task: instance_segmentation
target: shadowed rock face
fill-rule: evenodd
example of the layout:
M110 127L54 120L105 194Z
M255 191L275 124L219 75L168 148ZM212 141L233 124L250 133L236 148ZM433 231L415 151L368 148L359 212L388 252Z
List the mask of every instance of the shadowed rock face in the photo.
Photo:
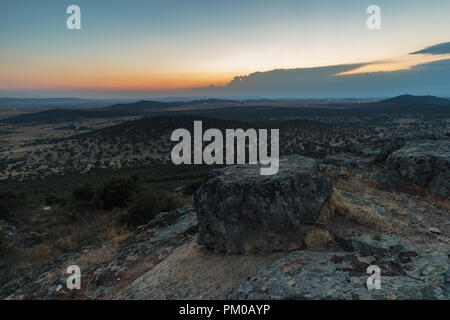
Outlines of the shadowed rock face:
M201 186L194 196L194 201L198 216L199 232L199 243L219 251L236 253L285 250L290 250L301 246L306 232L311 224L315 222L323 206L328 200L332 193L332 186L328 177L318 176L317 171L318 165L317 161L313 159L295 155L280 159L280 169L278 174L273 176L260 176L260 165L239 165L217 170L210 175L208 182Z
M437 141L416 141L410 142L403 148L395 152L388 158L385 166L377 178L388 185L394 183L403 189L412 191L424 189L439 196L449 198L450 182L450 140L439 140Z

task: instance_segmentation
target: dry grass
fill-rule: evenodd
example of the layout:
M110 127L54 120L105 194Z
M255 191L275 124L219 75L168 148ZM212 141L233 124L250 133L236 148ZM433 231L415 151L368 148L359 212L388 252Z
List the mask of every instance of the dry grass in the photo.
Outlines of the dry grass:
M326 225L331 217L335 215L339 215L365 226L372 227L385 231L391 231L392 229L391 225L373 209L353 204L343 197L340 191L335 189L334 193L322 210L317 222L321 225Z
M398 205L398 204L394 199L390 199L387 204L387 210L391 213L398 215L402 215L403 216L407 215L404 208Z
M72 263L70 264L78 265L82 270L92 265L110 261L113 259L117 252L118 248L114 245L103 245L92 250L81 256Z
M181 195L176 195L175 197L177 201L178 202L180 203L182 207L190 205L194 204L193 203L192 196L190 195L185 195L179 194Z
M246 243L244 247L245 253L245 255L251 255L253 253L254 249L254 245L253 241L250 241Z
M30 259L32 263L36 264L40 264L48 262L51 259L57 256L62 254L62 251L56 248L51 244L47 242L44 242L34 247L32 251Z
M108 241L112 241L115 244L119 244L124 240L125 240L127 236L129 231L128 230L125 226L112 226L104 231L100 234L99 234L97 238L103 243Z
M304 241L307 248L307 249L314 250L322 250L326 249L328 244L332 241L332 237L331 235L328 231L317 228L312 228L307 234L305 239Z
M446 210L450 211L450 200L447 198L443 198L442 196L438 196L429 192L426 192L424 198L428 201L435 204L440 207Z

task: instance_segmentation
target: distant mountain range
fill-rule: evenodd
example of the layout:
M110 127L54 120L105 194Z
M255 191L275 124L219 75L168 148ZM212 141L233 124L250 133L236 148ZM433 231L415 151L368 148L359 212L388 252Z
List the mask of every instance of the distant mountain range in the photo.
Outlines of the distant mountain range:
M239 105L239 101L234 100L216 99L195 100L188 102L173 102L143 101L117 104L106 107L80 110L66 109L57 109L19 115L4 119L0 121L4 123L53 123L79 121L85 119L153 116L158 115L182 115L203 116L234 120L244 119L259 120L277 117L296 117L314 114L320 115L327 114L353 113L358 115L366 113L405 113L409 112L416 113L450 113L450 100L433 96L424 96L403 95L375 102L335 104L318 104L314 106L302 105L298 108L290 107L280 107L277 101L265 100L249 100L253 101L265 101L268 105L262 106ZM170 111L167 109L182 106L194 107L187 110ZM205 105L209 108L201 108Z
M450 104L450 100L445 98L441 98L433 96L420 96L408 95L406 94L389 99L383 100L383 103L387 104L391 103L392 104L414 104L421 103L425 104L442 105L448 105Z
M57 98L59 97L51 98L15 98L3 97L1 98L0 99L0 104L4 104L9 103L7 104L22 103L75 103L86 102L105 101L102 99L95 99L73 98Z

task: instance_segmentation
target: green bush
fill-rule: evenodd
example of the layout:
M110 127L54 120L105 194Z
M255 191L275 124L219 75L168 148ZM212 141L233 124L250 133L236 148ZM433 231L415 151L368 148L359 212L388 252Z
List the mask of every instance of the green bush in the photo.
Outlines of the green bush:
M51 193L45 196L45 205L49 206L58 205L56 204L63 205L63 207L66 203L66 201L65 199L61 197L57 197L57 196Z
M73 191L73 195L76 201L90 201L94 198L95 194L95 190L94 189L90 184L86 183L84 185L78 188Z
M113 178L103 186L100 190L98 195L100 200L101 200L104 208L109 210L115 207L126 207L131 198L138 192L137 187L136 180L130 177L126 178Z
M121 222L129 227L133 228L147 223L153 219L155 215L161 212L167 212L175 209L182 206L182 201L176 197L172 195L165 194L165 193L149 191L140 196L130 207L122 218Z
M0 257L3 257L7 251L6 244L6 237L4 231L4 229L0 227Z
M191 195L196 192L203 183L205 183L206 178L202 178L188 184L183 191L183 194L186 195Z
M20 203L21 199L20 195L13 191L6 191L0 193L0 219L7 219L11 216L12 212L18 208Z

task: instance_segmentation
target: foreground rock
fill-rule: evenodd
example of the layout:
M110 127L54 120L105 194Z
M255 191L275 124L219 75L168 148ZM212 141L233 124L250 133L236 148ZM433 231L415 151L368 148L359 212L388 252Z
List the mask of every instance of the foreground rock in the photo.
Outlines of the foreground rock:
M225 299L228 293L235 288L243 281L254 275L258 269L277 260L286 254L280 252L263 255L224 254L215 252L199 245L195 236L191 241L173 251L168 257L116 294L112 299L127 300L159 300L172 299L176 300L185 299L193 300L210 299Z
M436 141L416 141L408 142L405 147L395 152L387 159L386 164L379 174L374 177L387 187L396 188L406 191L422 194L426 192L445 198L449 198L450 182L450 140L438 140Z
M348 238L337 236L334 238L346 252L328 252L296 251L270 265L262 267L253 277L243 283L229 295L230 299L329 299L349 300L360 299L368 300L375 299L449 299L450 277L448 259L448 245L442 244L428 245L412 244L408 245L395 236L384 236L378 241L365 237L357 236ZM366 269L371 265L377 265L381 270L381 288L368 290L366 283L369 276Z
M317 160L295 155L280 159L280 169L278 174L273 176L260 176L260 165L239 165L217 170L211 174L207 183L203 184L194 196L195 206L198 214L199 234L199 243L216 250L234 253L242 253L266 251L288 250L300 247L304 239L308 226L314 223L318 217L323 206L328 200L333 192L329 178L317 175L318 165Z

